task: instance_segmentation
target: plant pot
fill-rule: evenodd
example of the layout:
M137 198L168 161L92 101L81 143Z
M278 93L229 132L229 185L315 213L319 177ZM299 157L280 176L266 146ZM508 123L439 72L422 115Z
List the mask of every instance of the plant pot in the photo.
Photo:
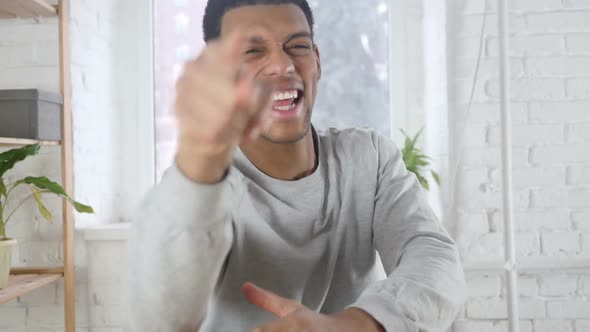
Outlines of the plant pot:
M12 251L13 247L18 242L14 239L8 239L4 240L0 240L0 289L6 288L8 281L11 265Z

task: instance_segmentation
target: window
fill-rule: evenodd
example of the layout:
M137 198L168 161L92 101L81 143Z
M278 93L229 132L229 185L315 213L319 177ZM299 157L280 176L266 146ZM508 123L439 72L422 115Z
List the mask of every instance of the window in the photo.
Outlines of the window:
M174 99L174 84L184 62L202 50L204 46L201 27L201 22L207 0L156 0L154 4L154 35L155 97L156 153L156 175L158 180L172 162L176 146L176 132L172 106Z
M313 124L320 129L330 127L344 128L368 126L376 129L384 135L390 136L388 48L389 44L388 4L386 0L376 1L341 0L337 2L330 0L310 1L316 20L316 42L319 46L322 64L323 74L318 90L318 98L314 111ZM174 83L184 61L199 53L204 47L201 26L206 0L179 0L173 1L155 0L155 69L156 97L156 171L158 180L166 168L171 164L175 149L176 131L171 107L174 97Z

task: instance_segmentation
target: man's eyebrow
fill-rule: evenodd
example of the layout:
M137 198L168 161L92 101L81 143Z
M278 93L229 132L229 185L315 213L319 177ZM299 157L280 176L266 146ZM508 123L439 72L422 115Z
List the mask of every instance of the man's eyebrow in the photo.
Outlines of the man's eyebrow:
M305 31L301 31L290 35L287 37L284 43L287 43L295 39L300 38L307 38L312 39L312 37L311 33ZM248 42L252 44L264 44L267 40L261 36L254 35L248 38Z
M302 32L298 32L291 35L286 38L285 43L287 43L293 40L293 39L302 38L307 38L312 39L312 37L311 33L304 31L300 31Z
M259 36L252 36L248 38L248 42L254 44L263 44L265 42L264 38L263 38Z

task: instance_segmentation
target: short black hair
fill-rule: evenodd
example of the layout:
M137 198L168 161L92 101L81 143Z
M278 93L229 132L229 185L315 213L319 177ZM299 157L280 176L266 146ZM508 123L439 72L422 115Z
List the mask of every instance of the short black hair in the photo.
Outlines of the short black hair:
M306 17L313 37L313 32L314 20L312 11L307 1L308 0L208 0L203 20L203 34L205 42L207 42L213 39L219 38L221 33L221 23L224 16L229 10L243 6L262 5L273 5L292 4L297 6L302 10Z

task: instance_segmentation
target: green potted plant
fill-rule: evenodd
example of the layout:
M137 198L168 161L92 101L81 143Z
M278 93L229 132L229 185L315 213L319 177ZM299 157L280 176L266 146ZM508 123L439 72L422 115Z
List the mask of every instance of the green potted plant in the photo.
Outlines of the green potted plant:
M65 199L74 207L76 211L83 213L94 213L92 207L80 203L73 200L63 189L58 183L52 181L45 177L35 177L29 176L11 183L6 183L5 174L19 162L24 160L28 157L36 155L41 147L37 144L25 146L21 148L13 149L0 154L0 289L5 288L7 283L11 265L12 248L16 244L16 240L8 237L6 233L6 226L11 220L14 214L22 205L27 200L32 197L36 203L42 217L52 223L52 216L50 212L42 202L42 195L49 194L56 195ZM13 190L21 186L26 186L31 190L31 194L17 203L15 208L7 212L7 203L11 202Z
M409 171L415 174L423 188L427 190L430 190L430 185L425 176L425 172L428 172L430 165L431 158L423 154L421 150L417 147L417 143L423 131L423 127L412 139L404 130L400 129L405 138L404 146L402 150L403 160L408 170ZM429 170L435 182L440 186L440 181L438 173L431 169Z

